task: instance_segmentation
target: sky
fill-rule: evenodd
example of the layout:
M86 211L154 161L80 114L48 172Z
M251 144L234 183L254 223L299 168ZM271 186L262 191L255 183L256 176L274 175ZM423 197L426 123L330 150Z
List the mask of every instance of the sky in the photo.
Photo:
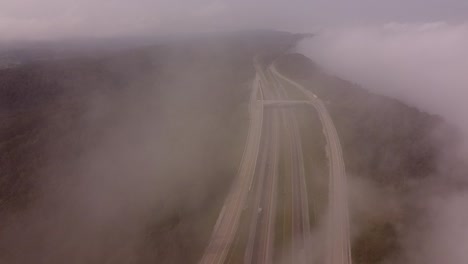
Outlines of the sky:
M265 0L188 0L182 1L160 0L0 0L0 41L21 40L37 40L82 37L101 37L164 33L233 30L265 28L293 31L309 31L317 28L333 26L397 22L402 23L436 21L458 21L468 16L468 2L464 0L387 0L383 1L367 0Z

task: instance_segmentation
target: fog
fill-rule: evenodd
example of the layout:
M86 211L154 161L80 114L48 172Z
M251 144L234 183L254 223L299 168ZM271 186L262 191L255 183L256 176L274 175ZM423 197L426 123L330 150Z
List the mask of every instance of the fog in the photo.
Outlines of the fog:
M468 136L468 126L464 114L466 108L465 99L468 94L466 90L468 79L466 72L468 65L468 24L451 24L440 22L423 24L403 24L393 23L382 26L349 28L323 32L317 39L302 43L301 49L313 58L329 71L343 78L362 85L375 92L400 99L425 111L442 116L450 122L458 125Z
M0 263L155 263L192 263L194 256L202 251L216 218L206 216L208 210L218 210L216 204L225 192L236 171L242 148L235 145L244 132L241 128L232 127L228 117L237 125L244 112L243 104L233 104L237 94L250 94L244 79L235 79L232 84L224 84L225 89L217 89L238 65L220 57L225 46L221 45L217 51L206 52L206 47L193 45L192 49L147 50L144 58L151 62L142 67L137 55L124 53L98 68L92 60L87 65L98 69L68 68L73 59L51 71L44 66L41 75L43 79L53 79L62 84L58 97L51 94L52 102L40 92L36 96L41 99L32 111L45 116L28 131L18 130L23 138L13 149L2 147L11 151L7 165L2 171L2 180L14 182L2 184L2 193L5 189L10 195L0 202ZM27 94L20 97L19 102L27 102L37 89L44 88L26 75L32 87L18 85L17 90L26 89ZM10 119L9 128L15 129L15 120L35 118L26 105L24 113ZM14 200L22 196L21 189L28 189L28 185L34 186L26 204ZM46 145L37 149L28 148L37 141ZM23 156L16 162L15 148ZM7 132L2 135L2 140L14 140L5 136ZM231 115L241 108L241 112L236 117ZM243 70L238 70L238 76L245 74ZM189 56L195 59L190 62L185 59ZM2 114L9 107L1 108Z
M6 224L0 240L0 248L15 249L3 257L22 263L76 263L99 263L103 258L112 263L134 263L153 251L145 245L150 225L166 217L198 210L212 198L210 188L226 185L232 173L222 170L228 167L234 171L241 147L222 157L219 150L205 156L207 141L221 149L227 137L214 138L213 134L230 134L232 127L213 126L213 119L198 120L197 114L219 111L219 102L230 101L232 94L222 94L210 99L202 88L208 86L202 80L217 79L209 85L216 86L222 81L212 76L232 69L221 64L210 65L202 64L184 68L178 64L166 70L170 76L163 85L157 77L135 84L136 89L157 84L169 92L162 94L126 94L113 97L106 94L93 93L86 97L81 130L90 127L107 130L98 142L89 143L80 158L46 167L37 172L46 180L40 184L42 193L29 210L16 212L1 222ZM292 0L196 0L180 1L162 0L114 1L68 0L0 0L0 44L25 41L146 36L257 29L273 29L297 32L318 32L316 37L300 44L299 50L316 61L330 73L354 82L374 92L396 98L427 112L439 115L459 128L463 136L458 157L464 161L468 150L468 123L466 119L468 91L468 24L463 21L468 15L468 2L464 0L398 0L394 1ZM422 183L419 192L408 198L415 207L424 209L428 217L424 223L418 222L401 238L404 252L400 262L414 264L467 263L468 226L468 192L451 188L439 191L440 180ZM385 193L386 203L369 203L382 194L370 183L353 179L350 204L354 213L358 212L363 222L372 217L385 217L390 210L395 210L394 197ZM440 161L441 179L455 178L463 183L468 179L448 173L451 165L445 159ZM57 144L65 144L76 139L57 137ZM106 119L109 115L118 119L109 127ZM317 238L311 238L311 246L321 243ZM185 104L194 98L199 98L195 105ZM54 159L61 154L48 149ZM359 222L353 232L359 232ZM224 164L215 168L216 161ZM369 210L381 207L387 210ZM151 100L158 97L158 104Z
M468 68L468 24L435 22L406 24L392 23L379 26L349 27L322 31L316 38L301 43L299 50L316 61L330 73L358 84L372 92L396 98L427 112L439 115L460 130L463 136L458 157L466 164L468 129L468 123L466 119L468 91L468 76L465 72ZM411 203L416 203L418 208L425 208L428 217L423 222L419 222L409 230L404 240L407 263L466 263L468 259L466 248L468 242L467 223L468 215L465 209L467 203L468 191L461 189L444 190L444 182L454 177L460 182L467 182L468 176L456 174L452 163L445 159L439 163L441 174L439 180L422 184L420 192L410 198ZM449 160L454 158L453 153Z
M109 37L135 35L149 35L179 32L196 32L253 29L262 28L295 31L308 31L323 27L362 24L379 24L391 22L461 21L468 13L468 4L462 0L418 0L376 1L362 0L347 1L339 0L293 0L289 1L275 0L188 0L182 1L158 0L154 1L146 0L129 1L125 0L102 1L78 0L0 0L0 42L15 40L42 40L87 37Z

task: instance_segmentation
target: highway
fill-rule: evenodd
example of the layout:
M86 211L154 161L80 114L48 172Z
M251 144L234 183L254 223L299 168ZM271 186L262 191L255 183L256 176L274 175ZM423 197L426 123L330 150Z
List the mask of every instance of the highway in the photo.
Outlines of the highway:
M301 264L310 262L309 250L306 245L310 235L309 204L301 136L298 122L293 108L283 106L313 106L319 115L327 143L326 151L329 161L329 210L325 260L325 264L351 264L351 259L347 197L347 186L345 170L339 138L330 116L322 101L315 95L300 85L279 73L274 66L266 67L255 61L256 74L250 98L249 108L250 122L244 151L237 175L226 198L213 230L210 240L199 263L204 264L220 264L228 262L227 257L235 242L242 214L248 211L248 215L243 226L248 225L248 233L244 243L243 264L268 264L276 262L275 246L289 247L293 250L288 262ZM283 186L278 186L279 179L283 182L287 181L290 188L290 208L291 214L286 214L282 217L292 217L289 221L284 222L291 236L288 244L280 239L275 239L278 231L275 226L278 216L278 191ZM286 92L290 89L298 90L305 96L303 100L292 100ZM279 171L279 166L282 162L289 165L283 175ZM283 148L286 160L281 160ZM252 209L244 211L245 207Z
M276 76L303 92L317 111L321 121L327 144L327 154L329 161L329 201L327 235L326 255L325 264L352 264L351 254L349 224L349 217L347 197L347 181L341 146L337 132L332 120L323 102L314 94L306 89L301 85L288 78L283 75L273 66L271 70Z
M300 132L298 122L293 108L281 108L284 129L286 133L286 146L289 146L289 162L291 165L290 177L292 190L292 234L292 245L291 263L306 263L310 259L307 255L308 251L306 247L310 234L309 206L304 161L304 156ZM278 93L279 102L291 102L293 105L298 101L288 100L287 87L271 70L268 70L271 82Z
M260 80L257 75L254 81L249 106L249 113L250 119L247 137L243 154L237 175L226 198L224 205L219 215L209 242L199 263L207 264L224 263L227 255L232 245L239 226L240 218L242 210L246 202L250 187L253 180L259 152L263 121L263 113L262 94L260 88Z
M275 231L275 224L277 197L278 167L279 137L279 119L275 111L264 111L264 117L265 123L264 128L261 157L257 173L255 174L258 179L254 192L256 196L253 207L257 209L252 216L250 227L250 231L245 252L244 263L248 264L263 263L273 263L273 247ZM255 68L260 79L263 97L262 100L274 98L274 93L270 90L263 67L256 62Z

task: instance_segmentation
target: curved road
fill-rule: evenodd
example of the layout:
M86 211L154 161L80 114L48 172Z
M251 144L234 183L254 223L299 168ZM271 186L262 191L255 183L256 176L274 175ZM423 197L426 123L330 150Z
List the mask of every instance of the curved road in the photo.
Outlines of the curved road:
M309 91L299 84L279 73L275 66L270 68L274 74L286 82L297 88L306 95L310 102L315 108L319 114L320 119L322 124L327 144L327 154L329 161L329 169L330 173L329 182L329 222L327 230L327 241L326 264L352 264L349 230L349 218L347 197L347 181L341 146L337 132L332 120L324 104L316 95Z
M288 174L291 185L291 209L292 214L291 225L293 246L295 250L290 262L303 264L309 260L306 240L310 234L309 209L304 167L303 152L299 129L294 113L291 109L272 109L264 111L266 105L284 104L299 105L310 104L318 111L327 143L327 154L329 161L329 223L327 233L327 241L326 264L351 264L351 253L350 249L346 175L339 138L330 116L322 101L315 95L297 83L278 72L275 66L265 69L255 60L256 75L253 86L249 107L250 121L247 139L239 170L219 215L208 245L199 264L224 264L237 234L243 209L247 204L248 196L252 194L253 212L250 217L249 237L247 239L243 263L273 263L275 235L275 226L278 183L279 129L281 123L285 132L287 151L291 170ZM302 92L308 100L289 100L286 91L291 86Z

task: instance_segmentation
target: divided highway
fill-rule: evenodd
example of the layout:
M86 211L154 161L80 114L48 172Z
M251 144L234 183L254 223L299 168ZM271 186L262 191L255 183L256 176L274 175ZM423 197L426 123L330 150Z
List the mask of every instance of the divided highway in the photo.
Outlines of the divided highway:
M297 88L305 94L319 114L327 144L327 154L329 161L329 210L327 234L327 241L326 264L352 264L350 241L348 204L347 199L347 181L341 146L337 132L332 120L323 102L315 95L311 92L307 90L301 85L282 75L274 66L270 68L274 74L286 82Z
M250 120L247 138L244 151L238 173L233 183L224 205L220 213L216 223L209 243L200 262L204 264L224 263L227 255L232 245L239 225L241 213L246 202L250 187L252 183L257 162L259 151L263 120L263 108L262 97L260 89L260 79L257 77L254 82L249 107Z
M261 159L258 165L258 170L255 175L258 179L254 193L254 212L251 218L250 231L244 258L244 263L248 264L265 263L273 263L273 246L275 231L276 204L277 200L278 165L279 139L279 120L277 115L273 112L269 111L264 111L264 122L262 151L260 155ZM262 83L261 88L263 99L269 99L275 96L270 90L266 81L263 69L257 63L256 67L258 75Z
M250 121L247 139L239 170L219 215L208 245L199 263L204 264L220 264L229 262L228 256L239 239L239 226L241 222L241 214L249 214L242 226L248 225L248 233L242 246L243 263L250 264L274 263L277 257L284 258L281 254L274 253L275 243L278 243L276 225L278 215L279 181L287 182L290 187L290 215L283 216L292 218L288 222L291 245L280 245L294 248L288 260L292 263L302 264L310 262L307 240L310 235L309 204L301 136L297 119L294 113L294 108L274 107L288 104L292 106L311 105L318 111L327 143L327 153L330 165L329 196L329 220L325 264L351 264L346 176L339 139L332 121L322 101L300 85L279 73L275 67L265 68L255 60L256 75L253 86L249 107ZM289 100L287 89L297 89L304 94L304 100ZM279 170L281 159L280 146L284 146L287 171L283 176Z

